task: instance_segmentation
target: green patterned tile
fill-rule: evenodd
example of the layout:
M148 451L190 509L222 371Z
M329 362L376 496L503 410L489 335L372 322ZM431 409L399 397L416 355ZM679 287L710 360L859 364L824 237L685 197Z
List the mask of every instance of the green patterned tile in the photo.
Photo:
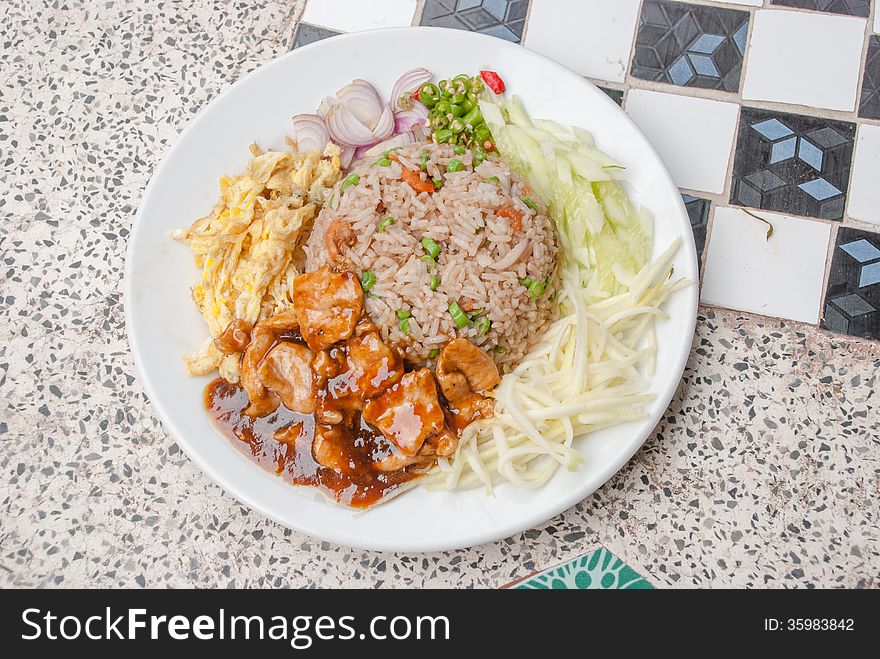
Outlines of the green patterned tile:
M605 548L599 548L569 562L530 577L512 586L516 589L650 589L654 588L647 580Z

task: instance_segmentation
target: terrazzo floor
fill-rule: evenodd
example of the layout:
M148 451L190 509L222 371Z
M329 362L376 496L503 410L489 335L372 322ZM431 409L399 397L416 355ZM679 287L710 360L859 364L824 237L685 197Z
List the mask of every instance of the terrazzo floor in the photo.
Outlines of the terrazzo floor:
M238 77L287 50L302 7L288 2L50 2L42 9L25 0L0 4L0 262L0 586L433 586L496 587L603 545L660 587L726 586L877 587L880 583L880 409L875 392L880 365L880 344L803 328L795 323L702 308L686 374L666 417L636 457L595 495L543 526L507 540L466 550L423 555L386 554L348 550L293 533L240 506L198 470L165 434L136 378L125 335L121 294L126 238L145 183L176 135L206 102Z

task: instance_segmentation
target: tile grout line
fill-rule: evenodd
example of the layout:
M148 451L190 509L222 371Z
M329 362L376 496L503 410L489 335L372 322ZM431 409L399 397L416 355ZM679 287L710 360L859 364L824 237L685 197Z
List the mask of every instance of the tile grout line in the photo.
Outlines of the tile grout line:
M287 52L293 50L296 38L299 28L302 23L302 20L308 0L305 0L300 4L294 1L293 6L288 15L288 19L292 19L292 25L284 40L284 44Z
M519 45L525 47L524 45L531 16L534 0L528 0L527 8L526 13L523 18L523 28L522 33L520 36Z
M817 326L821 328L821 324L824 318L825 307L827 303L828 289L828 283L830 279L831 269L839 231L841 227L833 227L829 235L829 243L826 252L826 261L823 276L820 301L819 314L817 322Z
M710 205L710 210L706 225L706 232L703 249L701 256L700 283L701 290L708 264L709 249L714 229L714 221L718 208L730 206L733 183L733 175L736 158L736 150L739 143L743 104L742 91L745 81L747 68L756 16L756 7L748 7L748 29L744 52L742 54L742 61L739 84L736 91L732 96L737 105L735 129L730 147L723 189L721 193L719 202Z

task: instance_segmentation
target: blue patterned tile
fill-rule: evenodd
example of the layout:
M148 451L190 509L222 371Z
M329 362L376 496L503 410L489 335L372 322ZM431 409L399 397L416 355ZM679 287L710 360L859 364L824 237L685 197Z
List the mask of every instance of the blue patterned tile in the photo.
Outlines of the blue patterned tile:
M683 193L682 198L686 208L690 221L695 243L698 260L698 264L702 269L702 256L705 244L707 232L707 225L709 214L711 204L709 200Z
M750 16L746 11L663 0L645 0L642 8L631 72L635 77L678 85L735 91L739 89L743 58Z
M292 49L293 49L340 34L340 32L317 26L306 23L300 23L297 29L293 40Z
M859 117L874 119L880 119L880 35L871 35L869 41L859 109ZM880 11L879 5L877 11Z
M742 107L730 199L734 204L834 220L842 219L852 159L855 125L851 123Z
M870 0L771 0L771 5L800 8L823 12L863 17L868 17L870 9Z
M559 566L534 575L509 586L515 589L649 589L654 588L645 578L605 548L599 548Z
M871 339L880 339L880 234L841 226L838 234L829 274L821 328Z
M426 0L421 19L420 24L468 30L487 34L518 43L522 37L529 0Z

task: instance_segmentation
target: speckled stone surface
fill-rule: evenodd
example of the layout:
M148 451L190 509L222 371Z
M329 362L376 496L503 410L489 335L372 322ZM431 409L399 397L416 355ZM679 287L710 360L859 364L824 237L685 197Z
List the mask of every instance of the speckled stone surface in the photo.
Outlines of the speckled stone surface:
M288 49L302 7L288 2L50 2L41 10L27 0L0 4L0 159L0 509L0 586L498 586L604 545L659 587L754 586L880 586L880 404L875 393L880 367L880 344L833 335L781 321L703 308L685 378L664 420L637 456L593 497L537 529L500 542L460 551L425 555L397 555L354 551L295 534L238 505L186 458L160 425L136 378L125 337L121 293L125 245L135 210L149 175L177 134L204 104L235 79Z

